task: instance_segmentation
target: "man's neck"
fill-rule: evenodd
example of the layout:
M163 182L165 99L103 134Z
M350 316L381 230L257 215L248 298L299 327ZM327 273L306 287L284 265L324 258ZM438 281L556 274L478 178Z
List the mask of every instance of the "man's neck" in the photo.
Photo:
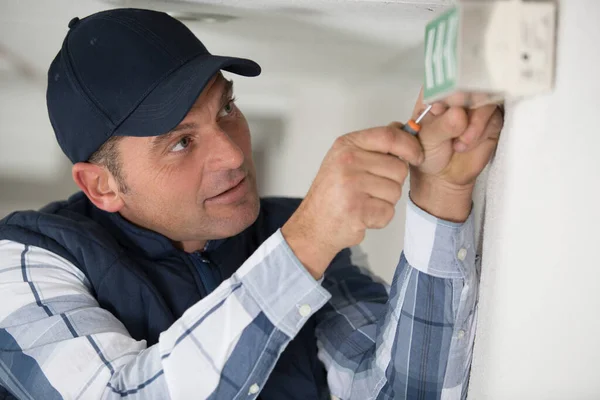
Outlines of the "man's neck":
M204 250L207 243L207 241L186 241L182 242L174 242L175 246L187 253L200 252Z

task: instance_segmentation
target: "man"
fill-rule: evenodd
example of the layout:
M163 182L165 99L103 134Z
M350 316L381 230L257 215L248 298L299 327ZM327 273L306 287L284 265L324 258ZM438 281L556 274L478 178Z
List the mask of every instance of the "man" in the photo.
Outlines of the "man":
M212 56L185 26L162 12L124 9L103 12L69 23L70 30L48 73L47 100L50 118L60 146L73 163L72 175L82 192L38 211L14 212L0 223L0 386L17 398L56 399L60 398L291 399L403 399L460 398L465 392L473 340L477 284L471 206L472 185L495 148L503 117L492 107L471 111L437 104L424 122L418 139L402 131L399 122L341 136L329 151L305 199L258 199L248 125L233 99L232 84L221 75L220 69L247 76L259 75L260 67L251 60ZM410 168L411 186L405 248L389 291L359 268L364 262L357 247L368 228L381 228L390 221ZM424 109L419 100L414 113Z

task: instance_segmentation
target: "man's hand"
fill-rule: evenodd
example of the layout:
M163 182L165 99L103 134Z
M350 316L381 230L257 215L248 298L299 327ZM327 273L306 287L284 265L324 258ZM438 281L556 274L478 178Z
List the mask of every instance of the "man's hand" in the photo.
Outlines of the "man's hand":
M282 234L298 258L316 279L320 278L338 251L362 242L367 228L382 228L390 222L394 214L395 205L402 195L402 186L408 174L408 164L419 165L423 159L423 152L418 139L401 130L401 125L396 122L386 127L380 127L351 133L338 138L326 156L314 181L306 197L299 207L282 229Z
M472 110L467 110L461 107L436 103L430 112L421 122L422 128L419 135L426 159L421 165L411 167L411 199L420 207L431 214L443 219L459 222L465 221L471 211L472 193L476 178L488 163L496 147L503 122L502 112L497 105L486 106ZM423 112L422 92L414 108L413 118Z
M361 243L368 228L381 228L387 225L391 220L410 166L411 178L411 199L422 209L442 219L464 221L470 213L472 192L475 180L493 154L503 122L502 112L495 105L472 110L436 103L429 114L421 122L422 127L418 139L403 131L399 122L387 126L354 132L338 138L326 156L306 198L282 229L282 234L298 258L315 278L320 278L335 255L343 249ZM420 97L413 113L413 119L425 108Z

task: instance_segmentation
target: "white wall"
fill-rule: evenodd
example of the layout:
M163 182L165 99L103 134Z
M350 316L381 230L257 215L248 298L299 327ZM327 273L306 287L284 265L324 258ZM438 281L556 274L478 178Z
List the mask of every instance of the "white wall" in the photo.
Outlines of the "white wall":
M479 318L469 395L469 399L600 399L600 254L599 250L600 202L600 135L598 131L600 40L600 3L596 0L561 0L560 5L556 90L551 94L509 105L506 124L488 184Z
M40 135L40 132L52 132L46 109L44 89L42 85L21 80L9 75L10 76L0 76L0 104L4 105L0 109L0 147L1 151L0 168L3 174L15 177L25 177L48 178L53 176L60 168L60 149L53 134Z

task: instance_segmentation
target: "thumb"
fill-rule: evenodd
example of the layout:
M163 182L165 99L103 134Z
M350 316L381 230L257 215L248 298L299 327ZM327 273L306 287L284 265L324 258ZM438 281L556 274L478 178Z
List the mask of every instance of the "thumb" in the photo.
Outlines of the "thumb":
M468 115L465 109L461 107L451 107L437 115L433 115L429 114L424 117L421 122L421 130L419 134L421 141L433 142L440 143L461 136L468 126Z

